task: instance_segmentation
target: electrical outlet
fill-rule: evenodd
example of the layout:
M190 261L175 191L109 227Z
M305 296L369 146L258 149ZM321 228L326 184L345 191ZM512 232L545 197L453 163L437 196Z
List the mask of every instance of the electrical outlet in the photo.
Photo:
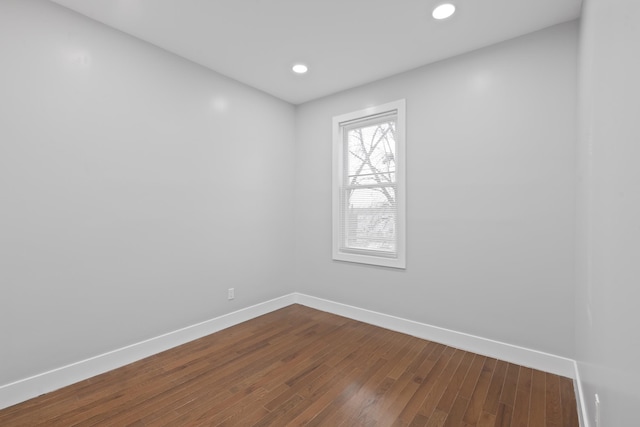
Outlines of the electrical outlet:
M229 288L228 291L228 300L232 300L236 297L235 296L234 288Z
M600 401L598 394L595 394L595 427L600 427Z

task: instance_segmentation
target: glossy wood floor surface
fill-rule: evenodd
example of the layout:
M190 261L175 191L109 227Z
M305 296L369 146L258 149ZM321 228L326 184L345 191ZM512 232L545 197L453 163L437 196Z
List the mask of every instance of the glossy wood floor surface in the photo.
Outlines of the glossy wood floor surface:
M179 426L268 426L491 426L578 427L573 384L569 379L474 354L297 305L293 305L124 367L0 411L0 426L70 426L75 425L128 426L166 425Z

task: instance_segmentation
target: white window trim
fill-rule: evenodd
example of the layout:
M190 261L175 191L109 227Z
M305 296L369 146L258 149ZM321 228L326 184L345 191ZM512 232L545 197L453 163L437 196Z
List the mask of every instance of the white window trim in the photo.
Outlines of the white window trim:
M405 140L406 136L405 99L396 101L333 117L333 177L332 181L333 231L333 259L335 260L389 267L404 269L406 265L406 183L405 179L406 173L406 145ZM346 123L351 124L355 121L368 119L374 116L386 114L393 113L397 114L396 125L396 199L397 215L396 222L397 244L397 257L392 258L381 256L346 252L341 250L341 205L340 201L341 195L340 188L343 182L344 164L344 139L343 134Z

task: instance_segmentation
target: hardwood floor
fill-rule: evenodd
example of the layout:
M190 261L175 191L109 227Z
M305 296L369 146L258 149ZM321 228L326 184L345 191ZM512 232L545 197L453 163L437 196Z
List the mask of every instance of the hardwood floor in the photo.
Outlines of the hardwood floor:
M160 425L191 426L286 426L493 426L578 427L578 421L572 380L456 349L297 305L293 305L121 368L0 411L0 426L69 426L74 425L137 426Z

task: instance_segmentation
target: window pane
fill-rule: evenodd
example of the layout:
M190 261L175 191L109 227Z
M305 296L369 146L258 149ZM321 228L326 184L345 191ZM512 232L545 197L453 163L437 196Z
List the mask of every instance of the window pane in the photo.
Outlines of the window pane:
M396 220L395 187L381 187L379 188L369 188L345 190L345 199L346 203L344 227L345 244L346 248L392 252L396 251Z
M346 147L348 151L347 160L347 169L348 173L347 184L351 185L362 184L388 183L395 182L396 156L395 121L387 121L382 123L349 130L346 136L347 142Z

